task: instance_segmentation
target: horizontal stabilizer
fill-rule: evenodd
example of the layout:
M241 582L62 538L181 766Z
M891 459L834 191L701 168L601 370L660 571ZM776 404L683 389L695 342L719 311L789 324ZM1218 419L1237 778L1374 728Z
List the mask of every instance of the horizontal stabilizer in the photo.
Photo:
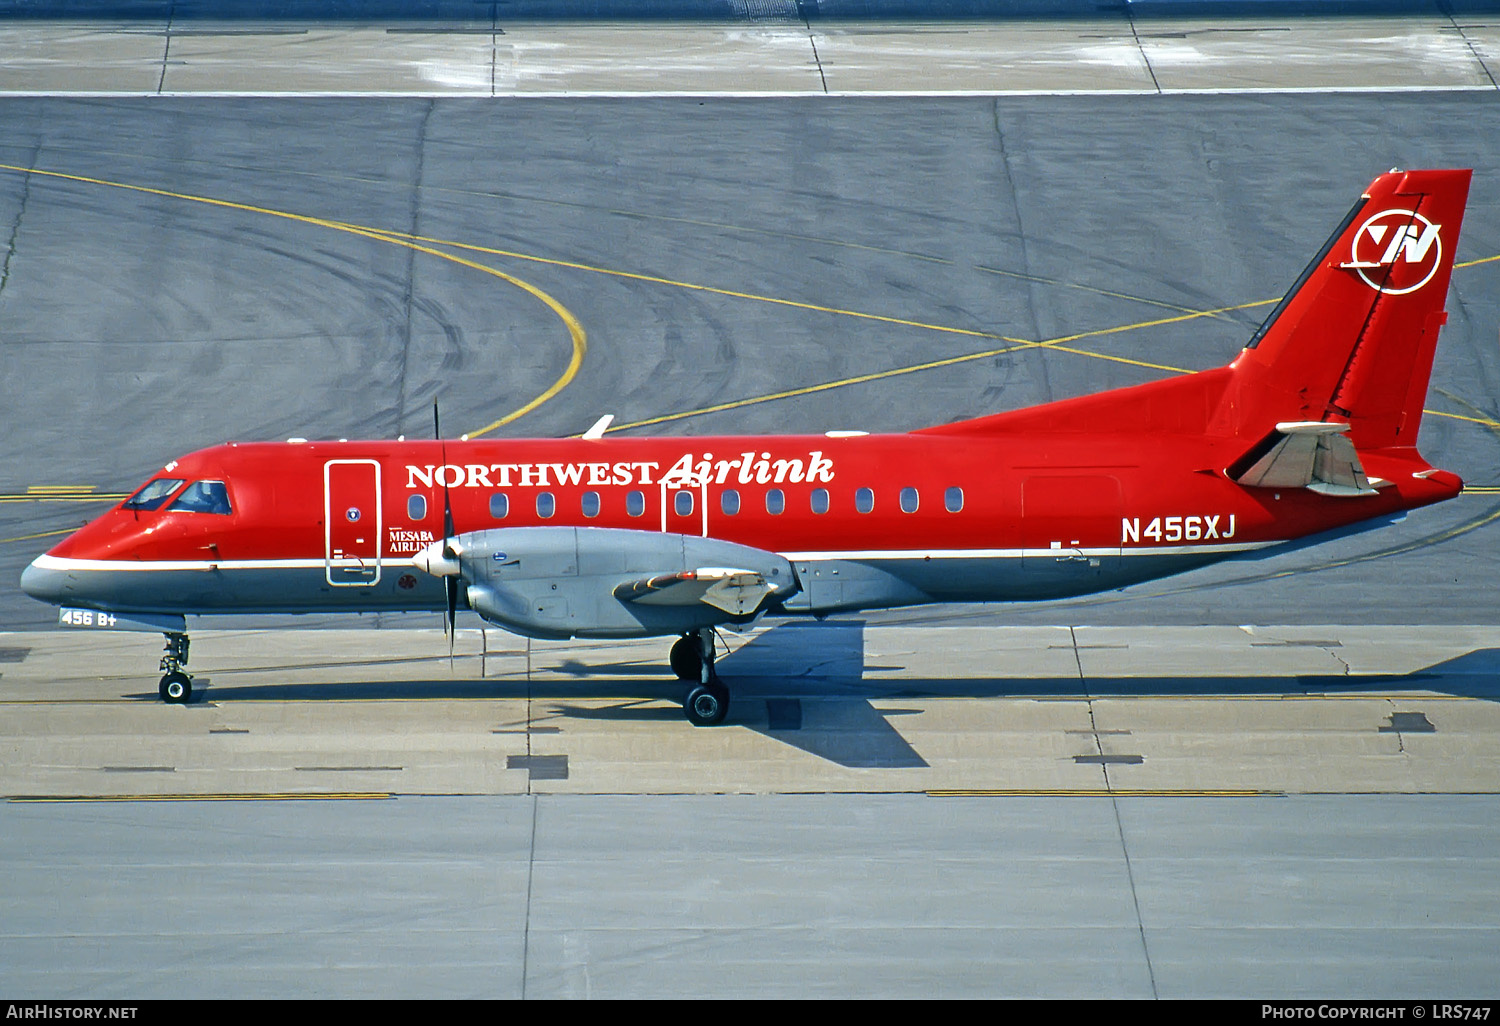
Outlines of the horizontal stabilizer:
M700 568L693 570L663 574L618 585L613 592L615 598L647 605L686 606L701 602L722 610L735 617L753 613L774 588L759 571L726 568Z
M1240 484L1253 487L1304 488L1326 495L1348 497L1376 494L1347 435L1350 424L1323 422L1282 422L1264 439L1231 466L1226 473Z

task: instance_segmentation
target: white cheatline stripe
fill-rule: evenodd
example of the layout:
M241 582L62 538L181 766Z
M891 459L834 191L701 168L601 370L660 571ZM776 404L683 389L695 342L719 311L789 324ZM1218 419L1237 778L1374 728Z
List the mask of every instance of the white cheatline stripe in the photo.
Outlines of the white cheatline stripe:
M1280 539L1239 543L1095 548L1029 548L872 550L835 550L779 553L790 561L874 560L915 561L954 559L1004 559L1078 556L1095 557L1224 554L1254 550L1282 543ZM122 571L131 572L164 571L248 570L324 569L329 562L323 558L203 561L93 560L41 555L31 564L39 569L61 571ZM381 568L402 569L417 568L413 559L381 558ZM360 560L333 560L333 566L353 568L363 565Z
M41 555L31 564L38 569L61 571L116 571L135 572L158 571L205 571L216 568L220 570L303 569L324 569L330 562L322 558L310 559L225 560L218 561L130 560L97 560ZM403 569L416 567L412 559L382 558L379 562L382 568ZM355 559L335 559L331 564L337 568L356 568L365 564Z
M1043 548L936 549L781 552L782 557L793 561L858 560L876 560L1003 559L1077 556L1096 557L1132 556L1143 555L1222 554L1253 550L1282 543L1280 539L1254 542L1168 546L1135 546L1096 548L1071 547Z

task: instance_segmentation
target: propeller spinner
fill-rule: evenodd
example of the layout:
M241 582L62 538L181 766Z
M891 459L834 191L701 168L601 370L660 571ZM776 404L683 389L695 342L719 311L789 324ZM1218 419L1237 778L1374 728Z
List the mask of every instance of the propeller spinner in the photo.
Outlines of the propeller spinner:
M462 573L459 559L463 552L463 547L456 539L450 538L439 542L433 542L422 549L412 557L414 565L433 576L443 578L457 577Z

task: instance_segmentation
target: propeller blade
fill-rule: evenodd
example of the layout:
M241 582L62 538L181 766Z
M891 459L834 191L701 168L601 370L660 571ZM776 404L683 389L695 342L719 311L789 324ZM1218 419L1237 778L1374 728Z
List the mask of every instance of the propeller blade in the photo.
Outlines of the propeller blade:
M451 575L445 575L446 611L444 627L449 643L450 673L453 669L456 628L456 614L460 571ZM443 559L457 563L459 550L452 542L455 534L450 492L446 476L443 476L444 531L441 552ZM434 434L441 446L441 458L446 466L446 444L442 437L438 402L435 398L433 411L434 417Z
M458 580L456 576L444 577L446 587L447 601L447 615L445 627L449 642L450 672L452 672L454 664L454 650L456 634L456 612L458 593Z
M443 480L444 522L443 551L445 558L454 558L450 550L449 541L455 534L452 512L450 491L444 475ZM446 444L441 435L438 404L435 399L434 404L434 426L435 436L441 443L441 457L446 466Z

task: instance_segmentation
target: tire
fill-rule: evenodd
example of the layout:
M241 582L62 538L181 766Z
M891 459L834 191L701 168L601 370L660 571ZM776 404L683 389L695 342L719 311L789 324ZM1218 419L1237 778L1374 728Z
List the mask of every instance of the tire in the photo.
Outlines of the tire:
M729 701L728 689L724 685L717 683L706 685L697 685L690 690L684 704L685 715L694 726L711 726L721 724L727 716Z
M162 701L173 704L187 704L191 699L192 690L190 677L186 674L179 671L175 671L162 676L158 690Z

